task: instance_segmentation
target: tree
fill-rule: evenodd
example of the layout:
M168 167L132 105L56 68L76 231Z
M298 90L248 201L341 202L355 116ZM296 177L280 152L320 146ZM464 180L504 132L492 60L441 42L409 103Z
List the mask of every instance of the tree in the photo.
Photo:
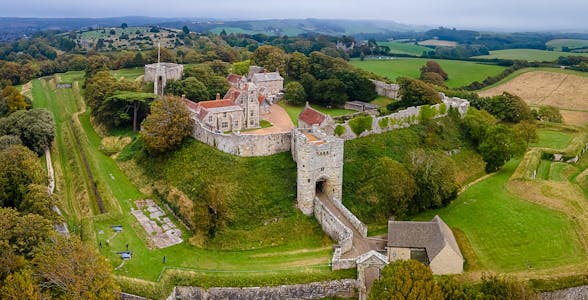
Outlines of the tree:
M151 153L161 153L169 151L179 146L185 137L189 136L193 125L190 117L190 113L185 106L182 100L176 97L171 97L167 96L160 100L153 102L151 109L151 114L144 120L142 125L141 136L144 141L148 151Z
M249 71L249 69L251 61L250 60L246 60L244 61L232 63L232 73L240 75L246 75Z
M337 79L327 79L325 80L317 81L316 85L313 92L315 99L316 103L325 106L329 106L338 107L343 106L348 99L346 92L346 86L341 80Z
M513 128L514 133L517 139L525 141L526 148L528 148L529 144L538 142L537 127L535 124L528 121L522 121L519 123L514 125Z
M437 73L431 72L422 72L420 78L421 80L427 83L437 85L443 87L445 87L445 85L443 77Z
M407 213L409 204L416 193L417 189L416 183L412 176L404 166L398 162L388 157L380 157L374 164L369 166L365 173L364 182L358 192L376 211L385 213L387 218L392 215L402 217Z
M425 105L431 105L441 103L441 98L438 92L431 86L423 81L400 76L397 80L399 87L399 96L401 97L401 101L394 102L388 105L389 110L393 111L401 107L405 107Z
M53 194L49 194L47 186L36 184L31 184L27 187L27 191L23 199L19 205L18 209L21 213L26 214L36 214L41 216L49 220L55 221L60 219L58 214L53 211L53 207L56 203L56 199L55 199Z
M437 62L433 61L427 61L424 66L420 68L421 74L421 79L424 79L422 78L422 74L427 73L434 73L439 75L444 79L442 80L446 80L448 79L448 75L447 74Z
M0 206L7 207L19 207L26 194L29 184L44 184L44 173L35 154L24 146L18 145L12 145L0 151Z
M207 99L214 98L219 93L221 97L229 90L230 86L225 77L219 76L212 76L207 78L206 77L206 81L202 80L207 89L209 97L211 97Z
M115 281L110 264L93 248L81 242L78 238L74 236L67 238L60 235L54 235L48 242L41 244L33 260L35 267L35 272L42 282L41 285L46 287L51 290L52 294L56 295L60 298L71 299L117 299L120 297L118 293L119 289Z
M433 276L431 269L417 261L413 260L400 260L383 267L380 279L374 282L368 297L371 300L382 300L386 299L401 300L417 299L440 300L444 299L442 290L437 284Z
M562 123L563 119L561 114L558 108L550 105L542 105L541 107L540 105L538 110L533 110L533 114L534 114L536 119L538 120L551 122L558 123Z
M122 105L126 106L125 113L128 109L128 107L132 107L133 111L132 123L134 132L138 131L138 126L139 111L142 110L145 114L148 109L148 105L154 100L158 97L152 93L133 92L127 91L116 92L113 96L108 97L104 103L105 104L111 101L124 103Z
M6 86L2 91L0 95L0 117L8 115L18 110L24 110L28 108L28 104L25 98L17 89L12 86Z
M126 23L122 23L121 26L122 29L124 29L128 28L128 24Z
M0 121L0 135L11 135L18 136L27 147L39 155L42 155L47 147L50 147L55 135L55 125L52 113L45 109L33 109L28 111L18 111Z
M342 81L346 87L346 92L349 99L358 100L368 102L372 100L378 96L375 89L375 85L366 77L356 72L350 71L341 71L336 74L336 78Z
M483 140L479 145L478 150L486 164L485 169L488 173L497 171L509 160L513 157L524 153L525 148L525 143L521 138L514 135L512 129L502 124L496 124L487 129Z
M44 299L43 295L41 294L41 290L38 284L34 281L31 270L26 269L15 273L9 274L0 287L0 293L3 299L10 299L14 300L25 299Z
M297 52L293 52L295 53L290 54L287 65L288 72L288 76L294 79L300 79L302 75L309 72L310 68L308 57L306 57L303 53Z
M2 135L4 136L0 136L0 150L3 150L13 145L23 145L23 144L19 137L14 135Z
M50 236L55 235L51 222L41 216L34 214L30 214L22 215L17 211L11 208L0 208L0 243L7 245L13 250L15 254L30 258L33 256L33 250L41 244L45 242Z
M188 34L190 33L190 30L185 24L182 28L183 33L187 35Z
M470 106L467 113L460 123L461 127L468 139L472 141L475 146L478 146L484 139L486 133L486 129L491 126L495 124L497 120L485 110L479 110Z
M255 50L251 59L251 64L262 67L266 69L271 72L278 70L282 74L286 74L286 64L287 56L283 50L277 47L268 45L263 45Z
M306 94L304 90L304 87L299 83L295 81L292 81L286 85L284 98L290 103L294 105L302 105L305 103L306 99Z
M503 94L488 98L481 98L472 100L471 105L479 109L483 109L487 111L498 119L506 122L517 123L524 120L531 120L532 116L529 106L518 96L503 91Z
M537 300L541 298L530 288L516 279L507 277L487 276L482 276L482 283L480 287L480 293L476 299L493 300L503 299L506 300Z
M211 97L208 92L207 87L200 81L194 77L189 77L181 81L181 88L182 94L185 94L187 98L191 99L197 102L199 101L203 101L211 99Z
M421 149L417 149L409 153L408 168L416 182L418 189L408 209L412 212L419 212L431 208L439 208L446 205L457 196L458 186L456 182L456 173L454 161L443 153L431 151L427 152Z

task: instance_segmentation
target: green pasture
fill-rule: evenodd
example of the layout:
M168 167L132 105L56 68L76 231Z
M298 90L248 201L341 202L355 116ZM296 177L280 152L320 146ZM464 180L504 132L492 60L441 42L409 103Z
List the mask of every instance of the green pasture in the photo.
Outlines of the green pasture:
M436 214L440 215L449 226L465 233L472 247L483 270L491 270L501 272L509 272L533 269L541 269L584 262L586 259L575 229L575 224L571 218L549 209L523 200L509 193L505 186L518 164L519 160L512 160L506 164L504 168L493 176L470 187L447 207L420 215L417 219L422 220L428 220Z
M108 28L82 32L81 38L86 39L113 38L117 38L124 33L130 36L135 34L138 29L141 33L146 34L150 34L149 29L151 28L145 27L128 27L124 29L117 27L118 28ZM115 29L115 34L111 35L110 32L111 29Z
M394 101L393 99L383 96L379 96L377 97L371 101L370 102L371 104L375 104L380 106L382 107L386 107L386 106Z
M536 147L556 149L565 149L574 137L573 133L552 130L546 129L539 129L537 132L539 138L538 142L531 145L531 146Z
M115 70L111 71L112 75L118 79L123 78L130 80L134 80L143 75L144 75L144 67L134 67L136 68L131 68Z
M413 43L390 42L378 42L378 45L382 46L386 46L390 48L390 54L404 54L420 56L424 52L432 51L433 49L428 47L417 45Z
M284 108L295 125L297 126L298 122L298 117L300 113L304 110L304 106L296 106L289 104L284 101L280 101L278 104L283 108ZM337 108L327 108L316 105L311 105L311 107L321 112L329 115L333 117L344 115L357 112L352 110Z
M588 40L580 39L555 39L547 42L546 45L549 47L553 47L556 51L561 51L563 47L567 47L571 50L578 48L583 48L588 47Z
M505 68L501 66L464 61L450 60L426 59L420 58L399 58L390 60L367 60L365 61L355 60L350 61L355 66L388 78L394 80L398 77L404 76L415 78L419 78L420 74L420 69L427 61L432 60L436 61L444 70L450 78L446 81L446 85L451 88L455 88L468 85L475 81L482 81L489 76L493 76L502 72Z
M588 53L574 53L555 51L551 51L532 49L509 49L505 50L500 50L490 51L490 55L477 56L473 58L496 59L494 58L501 59L522 60L529 61L555 61L561 56L568 56L573 55L584 56L588 56Z

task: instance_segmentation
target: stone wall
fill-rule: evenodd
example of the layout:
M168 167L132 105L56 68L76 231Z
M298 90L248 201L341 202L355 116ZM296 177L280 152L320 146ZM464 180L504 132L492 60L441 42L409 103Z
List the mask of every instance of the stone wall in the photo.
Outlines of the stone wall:
M424 106L413 106L388 115L377 117L372 117L372 130L362 132L358 135L354 133L349 125L349 120L336 126L344 126L344 132L339 137L345 140L349 140L374 134L377 134L411 126L419 123L420 113ZM461 116L465 114L469 108L469 101L458 98L449 98L441 93L443 103L429 106L429 107L435 111L433 118L437 118L447 116L447 112L451 108L457 109Z
M374 80L370 80L375 86L376 93L381 96L384 96L389 98L396 99L398 96L399 86L396 84L390 84L380 81Z
M291 147L291 132L265 134L261 135L255 134L250 134L234 133L227 134L216 132L204 127L199 123L195 123L192 132L192 136L196 139L218 149L219 150L230 154L247 157L254 156L266 156L289 151Z
M318 222L320 223L323 230L326 234L330 236L333 240L337 241L339 246L342 253L349 251L352 247L353 233L351 229L346 226L326 207L322 203L318 198L315 198L314 203L314 215Z
M588 300L588 286L584 286L574 287L555 291L551 292L546 292L539 294L541 300Z
M341 248L337 245L335 247L334 245L334 250L332 259L331 263L331 267L333 271L347 269L356 268L357 264L356 263L356 258L352 258L342 259L341 257L343 253L342 252Z
M344 279L325 282L316 282L305 284L275 286L271 287L219 288L210 288L206 290L198 287L175 287L173 292L168 298L168 300L180 299L183 300L211 300L240 299L238 300L273 299L279 300L284 299L320 299L328 297L357 298L357 280L351 279Z
M368 227L362 222L350 211L341 203L341 200L337 199L332 199L334 204L348 221L352 224L354 228L358 230L359 233L361 233L362 237L367 237Z

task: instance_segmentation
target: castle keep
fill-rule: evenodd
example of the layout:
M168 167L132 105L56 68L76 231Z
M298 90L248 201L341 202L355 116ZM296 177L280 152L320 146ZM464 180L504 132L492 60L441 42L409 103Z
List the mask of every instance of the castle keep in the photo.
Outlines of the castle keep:
M154 94L161 96L163 96L165 91L166 84L168 80L178 80L182 79L183 69L183 65L171 63L159 63L151 64L145 66L144 81L150 81L154 83Z

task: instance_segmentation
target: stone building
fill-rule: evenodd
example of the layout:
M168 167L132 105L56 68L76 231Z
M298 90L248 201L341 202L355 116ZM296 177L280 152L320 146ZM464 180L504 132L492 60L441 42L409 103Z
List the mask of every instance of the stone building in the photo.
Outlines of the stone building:
M331 132L326 128L333 127L334 129L335 122L332 117L319 111L314 109L310 106L307 101L305 108L300 114L298 118L298 128L306 128L308 129L316 126L326 132Z
M376 93L381 96L383 96L394 99L397 99L399 95L398 96L399 89L399 85L395 84L390 84L380 81L374 80L370 80L375 86Z
M388 236L387 249L389 261L415 259L431 267L433 273L437 275L462 273L464 260L458 245L451 230L439 216L435 216L430 222L419 222L389 221L388 226Z
M247 129L260 128L260 102L264 99L258 95L257 89L254 84L249 83L239 88L231 87L222 100L218 94L216 100L206 101L201 101L196 103L184 98L184 103L191 113L193 120L202 124L207 128L216 131L224 132L229 131L239 131Z
M183 65L179 64L171 63L153 63L145 66L144 81L150 81L154 83L154 92L156 95L163 96L165 90L166 84L168 80L178 80L182 79L183 71Z
M269 72L261 67L255 66L251 66L247 76L243 76L235 74L228 74L227 80L232 87L238 88L243 85L248 83L252 83L257 87L259 95L265 98L268 105L271 104L280 99L281 93L284 87L283 85L284 79L280 76L279 72Z
M341 201L342 191L343 161L343 155L344 141L336 137L328 135L321 131L315 126L313 128L307 129L293 129L292 136L292 147L291 151L294 160L297 164L297 206L304 214L309 216L313 214L314 199L317 193L323 193L330 199L334 201Z

